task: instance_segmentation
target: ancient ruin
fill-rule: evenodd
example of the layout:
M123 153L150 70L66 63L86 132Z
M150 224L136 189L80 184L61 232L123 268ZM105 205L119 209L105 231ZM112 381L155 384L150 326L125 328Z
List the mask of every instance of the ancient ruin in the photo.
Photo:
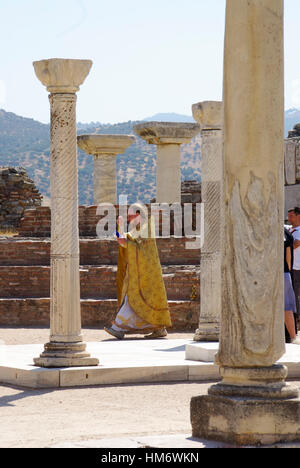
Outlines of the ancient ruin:
M41 206L42 200L42 196L36 187L32 179L30 179L25 169L24 168L2 167L0 170L0 229L12 229L14 230L18 227L26 209L35 208L33 207Z
M300 124L296 124L293 130L289 131L288 137L285 141L285 219L287 218L287 214L288 210L296 206L300 206Z
M125 152L128 147L134 143L136 137L127 135L80 135L77 139L79 147L88 154L94 155L94 204L107 203L117 204L117 191L116 168L116 156Z
M36 365L44 367L64 367L98 365L98 360L93 358L85 351L86 345L83 341L81 333L80 292L79 261L78 201L78 172L76 126L76 93L88 74L92 65L90 60L51 59L34 62L35 73L50 93L49 97L51 112L51 172L50 176L51 184L51 270L50 297L50 342L45 345L45 350L40 357L34 360Z
M221 196L222 161L223 127L223 110L221 102L217 102L207 101L193 105L193 115L196 121L200 123L202 142L201 146L202 162L202 202L204 205L204 243L201 249L201 294L199 326L195 334L194 341L218 341L220 330L221 305Z
M140 124L134 126L135 133L145 140L149 144L153 144L157 145L157 158L156 181L156 203L181 203L181 186L180 163L180 145L189 143L200 131L200 127L198 124L158 122L148 122Z
M284 78L283 51L283 0L227 0L224 73L224 137L222 199L222 320L219 350L216 357L222 378L221 383L210 387L207 395L193 398L191 402L191 422L194 436L218 440L241 445L254 444L270 444L281 441L300 440L300 402L297 388L286 384L287 368L276 363L285 352L283 320L283 244L282 240L284 195L283 190L283 152Z

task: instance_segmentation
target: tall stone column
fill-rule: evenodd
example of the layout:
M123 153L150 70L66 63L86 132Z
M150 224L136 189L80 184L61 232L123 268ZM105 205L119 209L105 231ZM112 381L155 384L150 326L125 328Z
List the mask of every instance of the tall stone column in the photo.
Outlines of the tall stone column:
M135 125L134 128L135 133L145 140L149 144L153 144L157 145L156 191L156 203L181 203L181 182L180 159L180 145L189 143L200 131L200 127L198 124L188 123L149 122L148 122Z
M201 148L202 166L201 177L201 191L202 201L204 208L204 243L201 249L201 263L200 286L201 290L200 299L200 310L199 327L196 331L194 338L195 341L218 341L220 330L221 308L221 197L222 159L223 129L223 107L222 102L207 101L196 104L192 106L193 114L194 119L200 124L202 141Z
M51 170L50 174L51 192L51 266L50 289L50 342L45 345L45 349L39 358L34 359L35 365L45 367L93 366L98 364L98 359L91 358L85 350L87 345L82 341L81 326L80 297L79 256L78 199L78 173L76 127L76 93L90 71L92 62L88 60L51 59L34 62L35 73L50 93L49 97L51 114Z
M94 156L94 204L106 203L117 204L117 190L116 167L116 156L125 152L128 147L134 143L136 137L128 135L81 135L77 137L78 146L85 152Z
M283 266L283 157L284 125L283 46L283 0L227 0L224 73L224 139L222 197L222 319L219 351L215 362L220 365L222 382L211 387L206 396L193 398L191 402L191 419L194 436L240 444L267 444L283 441L300 440L300 407L297 388L288 385L285 381L287 374L286 366L275 364L285 351L284 335Z

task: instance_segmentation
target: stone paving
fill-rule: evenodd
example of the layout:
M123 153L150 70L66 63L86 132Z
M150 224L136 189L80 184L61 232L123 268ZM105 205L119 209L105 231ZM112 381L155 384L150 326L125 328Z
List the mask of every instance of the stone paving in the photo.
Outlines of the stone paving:
M189 339L131 340L117 341L113 339L99 342L87 342L87 351L99 359L99 365L91 367L57 368L50 369L33 366L33 359L43 350L43 344L0 345L0 383L4 383L33 388L51 388L98 385L135 384L144 383L203 381L215 381L219 379L219 368L213 362L214 356L218 349L218 343L196 343ZM295 379L300 378L300 345L287 344L284 356L278 361L288 367L289 377Z

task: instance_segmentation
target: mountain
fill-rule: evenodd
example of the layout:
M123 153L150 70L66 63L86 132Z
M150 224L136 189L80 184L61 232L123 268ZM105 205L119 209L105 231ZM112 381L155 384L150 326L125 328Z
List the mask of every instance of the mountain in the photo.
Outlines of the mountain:
M195 123L195 121L193 117L175 113L158 113L151 117L146 117L148 118L143 119L143 121L150 121L169 122L182 122Z
M24 167L27 171L29 176L35 183L47 202L50 197L50 152L49 125L38 122L32 119L22 117L0 109L0 166L7 166ZM155 146L146 144L141 138L136 137L136 141L124 154L117 157L117 177L118 195L127 193L130 204L137 200L145 203L155 196L155 171L156 167ZM182 155L181 168L182 180L201 180L201 171L200 136L198 135L190 144L182 146ZM78 150L79 174L79 201L80 205L93 203L93 157ZM97 122L85 123L78 123L78 134L88 133L105 134L133 134L133 127L137 122L130 121L116 124L104 124ZM158 114L143 120L150 121L155 120L160 121L193 122L192 117L171 113ZM285 114L285 135L295 124L300 122L300 109L289 109Z
M47 202L50 197L50 152L49 125L40 123L32 119L25 118L0 109L0 166L7 166L24 167L28 174L44 197ZM156 167L155 146L149 145L143 140L136 136L136 142L122 155L117 156L117 188L118 196L122 194L128 196L128 202L132 203L138 200L145 203L149 202L151 198L155 197L155 171ZM79 181L79 205L93 204L93 157L78 149ZM198 136L188 145L183 145L181 166L182 180L201 180L200 159L200 137ZM101 134L134 134L133 127L137 122L129 122L114 124L89 123L85 124L78 123L78 134L90 133Z

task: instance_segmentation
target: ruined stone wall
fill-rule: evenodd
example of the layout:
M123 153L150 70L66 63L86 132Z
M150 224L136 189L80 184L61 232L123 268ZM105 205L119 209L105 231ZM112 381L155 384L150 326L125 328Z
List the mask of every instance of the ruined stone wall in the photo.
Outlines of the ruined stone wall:
M15 237L11 238L3 238L0 239L0 266L33 266L37 265L46 266L50 266L50 248L51 244L50 239L24 238ZM118 244L114 241L91 238L80 238L80 265L116 265L118 258ZM166 265L192 265L199 266L200 260L200 249L186 249L187 238L172 238L157 239L157 245L161 262Z
M4 167L0 169L0 228L4 229L11 228L16 228L19 224L20 220L23 216L25 209L40 206L42 199L42 195L40 194L33 181L29 178L25 169L21 168Z
M201 183L197 181L191 180L193 181L183 181L181 184L181 199L182 203L201 203Z
M0 241L0 325L37 326L49 326L50 302L50 239L32 239L16 237L10 238L2 237ZM117 241L101 240L94 238L86 239L80 238L80 283L82 322L83 326L97 326L110 325L116 314L117 308L116 274L117 270L118 246ZM162 266L163 277L167 293L172 320L174 330L196 330L199 318L200 284L200 250L187 250L185 246L187 239L174 237L169 239L157 239L158 250Z
M201 203L202 198L201 195L201 182L199 182L195 180L186 180L181 182L181 202L184 203ZM156 202L156 198L150 199L150 203L154 203Z
M0 238L0 325L37 326L48 326L50 310L50 260L51 208L38 206L31 209L26 210L18 228L19 235L10 238L4 237ZM96 227L101 217L97 214L97 206L80 206L79 211L80 253L80 282L82 325L100 327L104 325L110 325L117 312L116 285L116 278L118 254L118 243L114 240L96 238ZM157 238L157 244L174 330L195 330L199 320L200 294L200 248L187 249L186 244L192 241L184 237ZM187 203L193 203L194 210L198 199L196 184L185 184ZM116 206L117 215L120 207Z
M51 231L51 211L50 207L37 207L37 208L25 210L23 218L20 221L18 232L21 237L50 237ZM104 216L97 215L97 206L79 206L79 231L80 237L96 237L97 235L96 228L99 221ZM174 235L174 225L173 212L171 212L170 234ZM195 224L196 219L195 214L196 208L196 204L193 204L193 229L197 228ZM182 206L182 227L183 225L182 235L184 235L184 228L183 203ZM163 220L161 213L159 222L160 228L160 234L162 231L162 226ZM115 205L117 217L119 213L119 206ZM150 215L150 206L146 204L149 213Z

